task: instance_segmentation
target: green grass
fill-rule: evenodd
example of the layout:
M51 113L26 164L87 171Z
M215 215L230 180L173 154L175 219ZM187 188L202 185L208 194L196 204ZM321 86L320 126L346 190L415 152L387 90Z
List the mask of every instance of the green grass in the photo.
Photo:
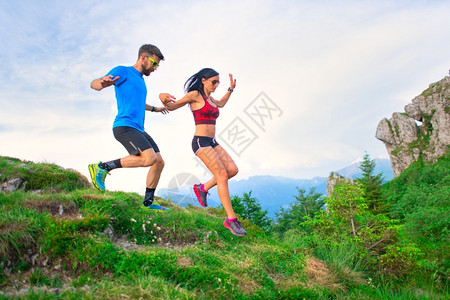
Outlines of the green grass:
M25 184L16 192L0 192L0 299L252 299L397 299L407 299L418 292L413 288L395 289L387 283L371 279L356 249L350 245L327 246L300 232L293 230L285 234L282 241L246 220L242 222L248 233L246 237L234 237L222 224L225 214L223 209L190 207L181 207L158 197L157 202L171 208L165 212L149 212L140 208L141 196L134 193L112 192L100 192L92 188L86 179L76 171L64 170L57 166L40 163L24 162L11 158L0 157L0 182L15 178L22 178ZM442 289L431 289L433 295L442 295Z

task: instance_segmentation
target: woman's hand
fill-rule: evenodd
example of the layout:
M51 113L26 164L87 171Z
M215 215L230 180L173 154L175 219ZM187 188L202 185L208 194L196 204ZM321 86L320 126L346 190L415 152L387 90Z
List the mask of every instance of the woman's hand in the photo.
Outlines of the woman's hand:
M230 82L230 89L234 90L236 86L236 79L233 79L233 75L231 74L229 74Z
M168 103L173 102L171 103L175 102L176 98L174 96L167 93L160 93L159 97L163 105L166 106Z

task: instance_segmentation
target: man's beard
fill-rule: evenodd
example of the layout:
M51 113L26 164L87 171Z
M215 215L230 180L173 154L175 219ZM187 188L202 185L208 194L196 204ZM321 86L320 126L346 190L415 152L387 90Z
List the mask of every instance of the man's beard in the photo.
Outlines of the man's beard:
M151 73L151 69L143 69L143 74L147 76L149 76Z

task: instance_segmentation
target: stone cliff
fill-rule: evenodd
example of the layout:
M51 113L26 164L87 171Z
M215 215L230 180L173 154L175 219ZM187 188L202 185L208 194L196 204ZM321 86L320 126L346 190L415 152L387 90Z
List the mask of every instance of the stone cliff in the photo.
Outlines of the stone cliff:
M376 132L376 138L383 141L388 151L395 177L397 176L411 164L421 158L425 161L435 162L440 157L449 149L450 141L450 76L430 85L422 94L414 98L411 103L406 105L404 113L394 112L391 119L384 119L379 122Z

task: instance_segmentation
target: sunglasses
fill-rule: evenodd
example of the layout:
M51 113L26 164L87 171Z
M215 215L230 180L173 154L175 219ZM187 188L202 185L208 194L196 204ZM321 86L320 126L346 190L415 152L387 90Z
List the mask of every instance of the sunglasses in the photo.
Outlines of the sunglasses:
M213 86L217 84L220 84L220 81L218 80L213 80L211 81Z
M157 67L159 67L159 65L156 61L149 57L146 57L152 62L152 66Z

